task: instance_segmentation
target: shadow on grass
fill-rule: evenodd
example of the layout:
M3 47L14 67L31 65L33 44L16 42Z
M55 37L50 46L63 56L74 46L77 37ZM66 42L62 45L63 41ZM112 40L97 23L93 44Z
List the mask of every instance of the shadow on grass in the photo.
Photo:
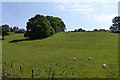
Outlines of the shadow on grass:
M50 37L45 37L43 38L29 38L31 39L27 38L23 39L18 39L9 41L9 43L13 43L25 41L29 41L38 40L42 40Z
M16 39L18 40L13 40L8 43L13 43L25 41L30 41L35 40L37 39Z

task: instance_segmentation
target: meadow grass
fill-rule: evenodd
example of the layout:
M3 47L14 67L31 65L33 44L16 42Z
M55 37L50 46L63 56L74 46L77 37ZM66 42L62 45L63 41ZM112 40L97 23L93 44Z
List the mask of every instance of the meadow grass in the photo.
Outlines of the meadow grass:
M54 71L54 77L57 78L117 78L118 76L118 34L116 34L105 32L73 32L75 33L70 32L66 32L64 33L58 33L49 38L38 40L21 40L23 39L24 39L23 34L16 34L8 36L5 37L5 40L3 40L3 49L2 54L3 72L10 73L10 77L20 77L21 75L19 68L21 65L22 67L22 77L26 78L30 78L31 76L31 71L33 68L34 72L34 77L37 78L46 78L51 77ZM13 40L19 40L21 41L16 42L8 43ZM104 64L108 65L107 66L104 70L102 66ZM12 71L10 65L12 61L13 64ZM73 60L73 57L77 58L75 59L77 60ZM90 56L91 60L87 60Z

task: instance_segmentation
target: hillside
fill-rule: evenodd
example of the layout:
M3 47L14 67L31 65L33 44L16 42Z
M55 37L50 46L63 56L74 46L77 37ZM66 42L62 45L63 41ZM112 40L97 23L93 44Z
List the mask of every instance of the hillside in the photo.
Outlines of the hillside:
M34 72L34 77L42 77L40 78L51 76L49 73L50 69L55 70L55 74L56 73L54 77L59 78L107 78L117 78L118 72L118 35L116 34L104 32L78 32L75 33L58 33L49 38L38 40L24 40L23 34L19 34L7 36L6 36L4 41L3 39L3 49L2 54L3 64L3 68L6 73L10 73L12 78L13 77L20 77L20 74L19 67L22 66L22 77L28 78L31 77L31 70L33 69L35 73ZM11 71L10 67L11 61L13 65L12 69L12 73ZM104 70L102 66L104 64L108 65L107 66ZM17 40L19 42L13 42L11 43L9 42L13 40ZM90 56L91 60L87 60ZM75 60L72 59L75 58Z

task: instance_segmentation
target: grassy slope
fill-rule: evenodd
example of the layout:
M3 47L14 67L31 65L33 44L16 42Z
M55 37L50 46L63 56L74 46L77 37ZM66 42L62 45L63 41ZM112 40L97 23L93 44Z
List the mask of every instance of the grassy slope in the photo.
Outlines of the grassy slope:
M3 42L3 69L6 69L4 70L9 71L10 62L13 62L13 68L12 77L19 77L20 73L19 70L19 66L21 65L23 69L23 77L31 77L31 69L34 69L35 71L35 77L41 77L39 76L46 77L48 76L48 69L56 64L57 64L56 69L56 73L55 77L65 77L69 78L74 77L79 78L77 77L83 78L87 77L91 78L92 77L96 78L97 77L101 78L112 77L117 77L118 66L118 36L117 34L107 33L96 33L91 32L87 33L59 33L53 36L42 40L24 41L19 42L15 43L10 43L8 42L14 39L21 39L25 38L21 34L17 35L7 36L5 40ZM107 68L105 69L101 68L103 63L107 64ZM77 58L76 59L76 61L72 61L73 57ZM90 57L93 59L90 61L88 61L89 56ZM4 62L7 62L7 65L4 65Z

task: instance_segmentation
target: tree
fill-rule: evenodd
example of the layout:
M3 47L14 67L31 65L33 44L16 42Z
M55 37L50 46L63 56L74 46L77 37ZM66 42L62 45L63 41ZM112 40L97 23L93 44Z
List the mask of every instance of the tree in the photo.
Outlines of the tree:
M10 32L13 32L13 28L11 26L10 28Z
M105 32L107 30L103 29L99 29L99 32Z
M79 30L78 28L78 32L82 32L83 29L81 27Z
M115 17L112 21L113 23L113 24L109 29L112 31L110 32L119 33L120 33L120 16Z
M76 29L72 32L78 32L78 29Z
M17 33L19 30L19 28L15 26L13 28L13 32Z
M2 25L0 25L0 41L2 38Z
M2 37L2 25L0 25L0 34Z
M5 25L0 26L2 31L2 38L3 40L5 35L9 35L10 29L9 25L5 24Z
M63 20L57 17L50 16L46 16L47 20L48 20L52 27L55 31L55 33L60 32L64 32L66 28L65 24L63 23L65 22L61 21Z
M27 23L27 27L26 25L27 30L25 34L24 33L24 37L26 37L30 39L36 39L45 38L50 36L54 34L56 32L54 30L47 19L45 19L47 18L42 15L37 14L36 16L35 14L35 17L30 18Z
M92 30L97 32L99 30L97 29Z
M25 33L25 29L18 29L20 30L16 33Z

